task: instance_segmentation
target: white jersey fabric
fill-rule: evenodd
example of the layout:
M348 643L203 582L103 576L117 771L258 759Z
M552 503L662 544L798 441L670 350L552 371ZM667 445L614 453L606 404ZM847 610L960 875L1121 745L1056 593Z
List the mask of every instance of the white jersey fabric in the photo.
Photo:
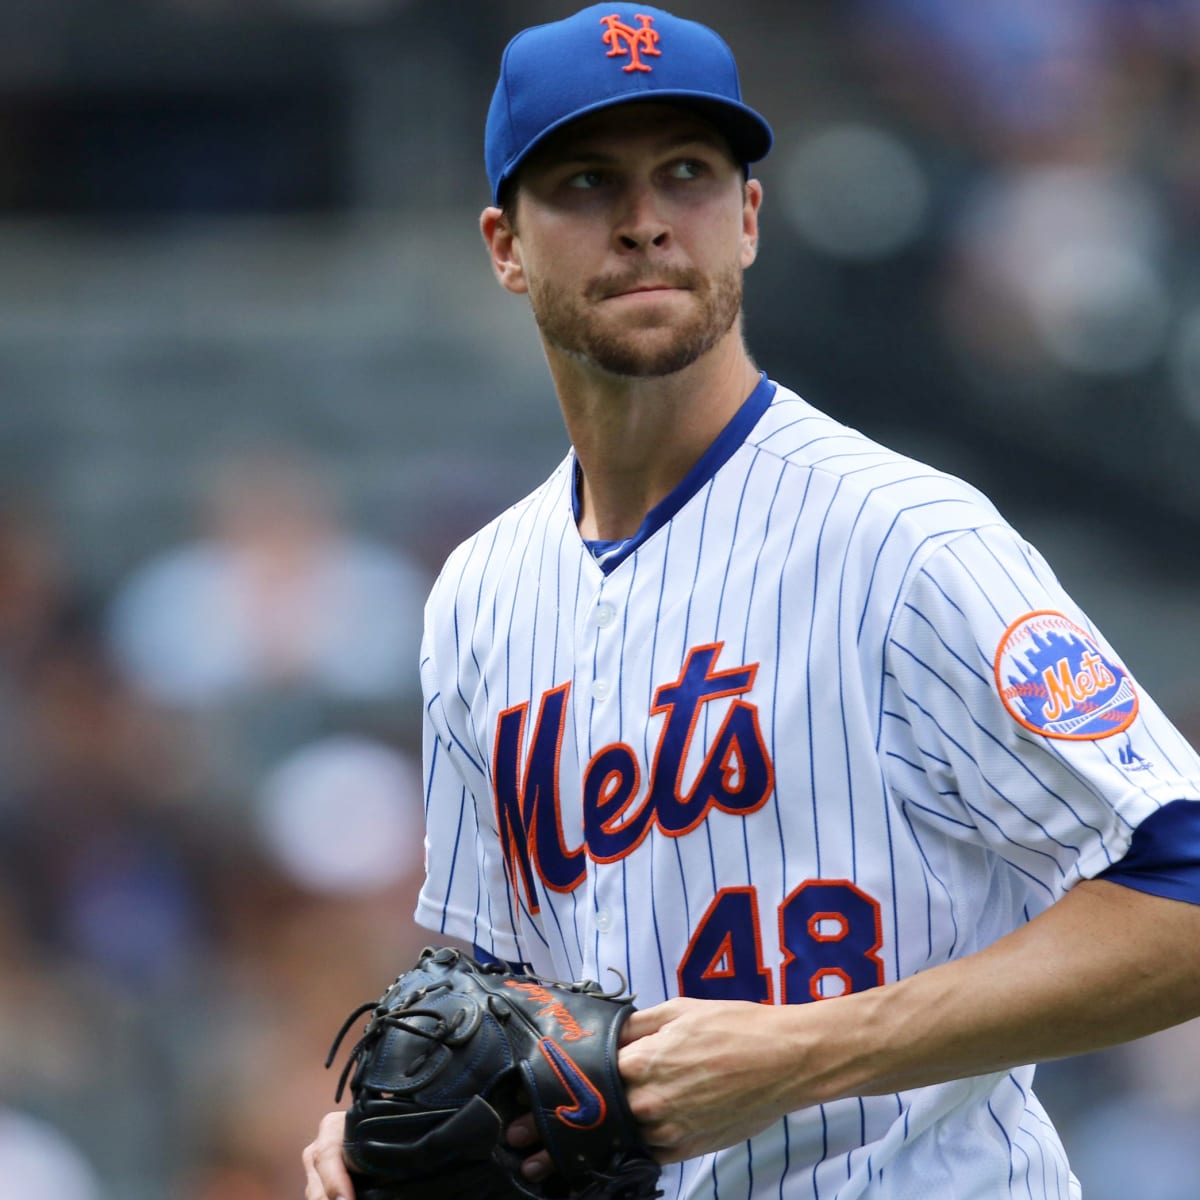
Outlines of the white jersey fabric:
M601 567L579 536L572 507L576 463L570 454L544 485L456 549L428 601L422 671L426 705L427 877L416 912L419 923L559 978L625 978L643 1008L678 994L800 1003L895 980L984 947L1122 857L1139 822L1169 800L1199 798L1200 762L1035 553L972 486L883 448L764 379L676 504L668 504L631 551ZM821 1200L1066 1200L1080 1194L1057 1135L1031 1089L1032 1067L880 1097L849 1099L796 1112L748 1143L664 1171L667 1198Z

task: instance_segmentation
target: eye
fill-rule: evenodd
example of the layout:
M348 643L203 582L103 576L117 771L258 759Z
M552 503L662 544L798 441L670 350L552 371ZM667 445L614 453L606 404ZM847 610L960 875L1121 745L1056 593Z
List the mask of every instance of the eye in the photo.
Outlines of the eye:
M706 173L707 168L705 163L697 159L681 159L671 165L669 170L672 177L676 179L687 180L699 178Z
M567 187L579 190L592 190L602 185L606 180L606 176L603 171L596 169L587 169L571 176L567 181Z

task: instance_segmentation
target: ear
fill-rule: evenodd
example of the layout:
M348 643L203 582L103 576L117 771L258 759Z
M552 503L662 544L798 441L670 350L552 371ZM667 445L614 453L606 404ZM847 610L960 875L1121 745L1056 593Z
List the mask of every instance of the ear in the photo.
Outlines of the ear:
M493 270L502 287L515 294L523 294L528 291L516 232L508 216L498 207L489 206L483 210L480 220L481 233L488 248Z
M745 182L743 189L741 263L743 268L749 267L756 259L759 240L759 228L758 219L763 197L762 183L756 179L750 179Z

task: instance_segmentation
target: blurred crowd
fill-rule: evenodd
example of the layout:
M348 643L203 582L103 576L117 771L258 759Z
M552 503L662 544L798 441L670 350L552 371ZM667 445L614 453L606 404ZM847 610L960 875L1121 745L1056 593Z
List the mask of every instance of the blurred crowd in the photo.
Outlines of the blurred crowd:
M412 434L390 446L370 422L381 407L429 424L431 395L490 396L509 347L477 311L446 335L472 351L425 367L417 404L401 361L378 396L327 385L341 440L296 437L287 420L293 393L260 397L279 424L254 444L207 455L203 406L185 422L204 486L193 496L187 463L151 462L186 518L171 523L132 504L119 513L121 554L80 535L101 493L65 504L52 459L57 441L81 444L78 428L43 429L35 458L11 431L39 417L11 381L51 367L67 350L14 367L22 347L4 334L33 285L6 280L0 296L0 467L0 536L0 1195L65 1200L279 1200L299 1194L299 1150L334 1097L322 1057L345 1012L377 994L428 938L409 921L422 868L417 655L424 596L442 557L478 514L479 480ZM716 0L685 0L673 7L723 28L740 53L747 96L774 119L779 144L767 164L769 245L748 288L749 340L764 366L837 415L965 474L1035 528L1044 509L1100 528L1093 573L1069 580L1084 608L1143 614L1106 632L1184 729L1200 738L1200 473L1200 0L746 0L737 24ZM300 201L343 214L371 204L410 224L433 208L462 207L464 239L483 197L477 143L496 56L510 31L575 7L550 0L148 0L132 5L78 4L0 6L0 170L0 218L87 225L99 215L121 227L192 216L290 215L282 176L302 162ZM100 70L80 49L90 13L98 44L115 45L134 7L191 68L243 22L273 31L260 45L272 87L288 74L282 29L320 31L295 59L328 89L343 71L341 137L303 103L276 159L235 149L237 122L195 123L164 158L171 112L85 126L109 139L70 147L93 174L53 193L34 167L52 157L70 104L42 105L55 77L74 95ZM1043 1093L1092 1200L1195 1200L1200 1193L1200 1029L1194 1024L1120 1050L1043 1068ZM544 440L535 446L510 411L449 413L455 444L479 454L557 455L562 434L547 390ZM391 490L347 503L356 465L395 453L397 472L424 456L439 508L398 521ZM416 172L412 149L462 123L459 147L429 146ZM76 22L70 43L54 43L46 13ZM153 189L158 211L122 212L141 187ZM154 374L154 403L170 403L170 365ZM405 88L432 96L414 121ZM352 178L312 180L353 161ZM240 349L271 332L238 329ZM1064 547L1087 547L1070 525Z
M0 706L4 741L0 780L0 1105L9 1105L11 1125L0 1120L0 1194L26 1196L262 1200L294 1194L300 1138L332 1101L332 1084L320 1064L340 1011L377 994L421 941L408 922L422 861L415 665L429 568L401 550L345 529L313 466L278 449L221 464L193 537L140 565L110 597L81 588L37 499L15 498L0 514Z

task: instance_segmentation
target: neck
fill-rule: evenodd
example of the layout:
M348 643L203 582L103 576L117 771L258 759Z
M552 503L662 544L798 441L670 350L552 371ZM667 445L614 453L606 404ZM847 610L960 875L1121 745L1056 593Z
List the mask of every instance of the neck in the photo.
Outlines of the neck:
M633 535L648 512L674 489L727 425L758 382L758 373L736 329L688 368L669 376L648 379L611 376L574 359L547 351L568 432L583 474L580 531L585 538L613 540Z

